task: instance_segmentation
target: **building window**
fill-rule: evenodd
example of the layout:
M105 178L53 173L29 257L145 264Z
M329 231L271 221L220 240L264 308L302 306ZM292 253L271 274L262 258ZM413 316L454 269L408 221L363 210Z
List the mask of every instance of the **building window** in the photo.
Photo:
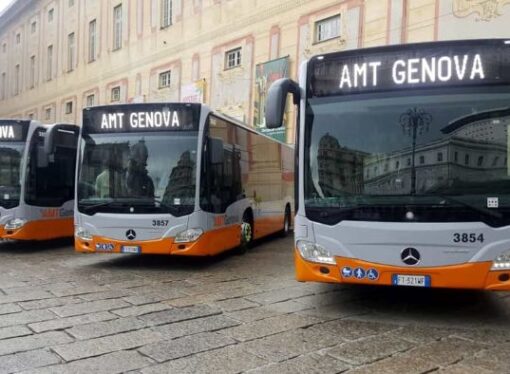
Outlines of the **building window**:
M51 44L47 49L47 65L46 78L48 81L52 80L53 74L52 70L53 64L53 47Z
M51 119L51 115L52 113L51 108L46 108L45 111L45 120L49 120Z
M74 0L68 0L68 6L70 7L74 6Z
M464 162L465 160L465 165L469 165L470 159L469 154L467 154L465 155L465 159Z
M443 154L444 153L441 152L437 153L437 160L438 162L442 162L443 160Z
M116 6L113 11L113 50L121 49L122 45L122 4L121 4L117 6Z
M316 42L321 42L329 40L340 36L340 14L332 17L315 22L315 28Z
M48 23L52 23L53 22L54 14L54 10L52 7L48 12Z
M2 48L2 52L5 53L6 53L7 45L6 43L3 43Z
M480 168L483 164L484 158L483 156L480 156L479 155L477 164Z
M16 44L18 44L18 46L21 42L21 35L22 34L18 33L16 35Z
M97 24L95 19L89 23L89 57L88 55L89 62L91 62L95 61L96 57L96 26Z
M395 168L397 171L400 167L400 163L401 162L397 161L395 163Z
M29 80L30 88L34 88L35 86L35 76L36 62L36 58L35 56L31 56L30 61L30 69Z
M119 102L120 100L120 86L118 86L113 88L112 87L111 94L111 102Z
M172 0L162 0L161 3L161 10L162 14L161 25L162 29L172 25Z
M31 32L33 35L36 31L36 21L33 21L31 24Z
M28 119L33 120L34 118L34 113L30 113L29 115L28 113Z
M407 158L407 166L411 166L411 158Z
M67 103L66 101L65 108L65 114L72 114L73 110L73 103L72 101L68 101Z
M89 107L94 106L95 102L95 95L93 94L91 94L86 97L86 106Z
M0 99L2 100L6 99L6 74L4 71L1 76Z
M15 67L15 71L14 90L14 95L18 95L20 90L20 66L18 63Z
M456 162L457 164L458 160L458 152L456 152L458 151L454 152L454 162Z
M231 69L237 67L241 65L241 48L236 48L225 53L225 69Z
M420 164L424 164L425 162L425 156L423 155L422 154L419 158L419 162Z
M492 166L497 166L497 164L499 160L499 156L495 156L492 163Z
M165 88L170 87L171 79L171 71L166 71L159 74L159 88Z
M69 72L73 70L74 70L74 64L75 44L75 36L74 32L68 35L68 64L67 71Z

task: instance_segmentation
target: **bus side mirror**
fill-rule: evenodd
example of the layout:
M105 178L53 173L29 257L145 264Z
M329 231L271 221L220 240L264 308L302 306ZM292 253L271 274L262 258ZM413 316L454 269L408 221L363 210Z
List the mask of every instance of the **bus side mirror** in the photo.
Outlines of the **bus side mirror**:
M76 149L79 134L79 130L77 126L66 124L57 124L48 129L44 141L44 152L48 158L55 152L57 146Z
M281 127L283 123L283 120L286 104L288 94L293 94L293 103L298 106L301 98L301 91L298 83L288 78L283 78L274 82L269 89L266 104L266 108L265 117L266 127L272 129Z
M223 164L224 160L224 147L223 142L221 139L213 138L209 138L209 142L210 160L211 164Z

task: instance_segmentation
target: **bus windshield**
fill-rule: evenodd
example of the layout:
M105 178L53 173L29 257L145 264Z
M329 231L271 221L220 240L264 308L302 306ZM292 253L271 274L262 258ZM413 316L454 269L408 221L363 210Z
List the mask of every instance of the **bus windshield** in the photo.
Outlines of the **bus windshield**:
M304 182L306 214L310 219L327 224L335 224L343 220L402 222L482 222L496 227L510 224L510 170L508 166L510 111L510 88L505 86L485 86L473 88L414 89L407 92L379 93L340 96L316 97L308 100L306 111L305 178Z
M20 184L20 174L21 162L25 144L20 142L21 143L0 143L0 206L4 208L13 208L19 204L21 187Z
M179 216L191 213L194 208L198 135L198 131L163 132L148 132L89 134L83 137L81 147L81 162L78 185L78 208L80 212L91 215L100 212L136 214L151 213L169 213L175 216Z

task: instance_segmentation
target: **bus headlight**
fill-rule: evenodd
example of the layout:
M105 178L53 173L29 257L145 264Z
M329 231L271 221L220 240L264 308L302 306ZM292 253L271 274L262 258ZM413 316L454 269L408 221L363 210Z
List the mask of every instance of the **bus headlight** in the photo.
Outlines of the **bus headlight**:
M306 260L318 263L320 263L336 265L336 262L333 256L323 247L317 244L303 240L299 240L296 245L302 257Z
M5 229L8 230L15 230L19 229L25 225L27 221L26 219L14 218L16 219L9 220L5 225Z
M192 229L188 229L179 233L175 236L175 242L178 243L184 243L193 242L197 240L203 234L203 230L198 228L194 228Z
M504 270L510 270L510 251L508 251L498 256L493 262L491 270L493 271Z
M81 240L90 241L93 239L92 234L87 230L81 227L76 227L75 232L75 236Z

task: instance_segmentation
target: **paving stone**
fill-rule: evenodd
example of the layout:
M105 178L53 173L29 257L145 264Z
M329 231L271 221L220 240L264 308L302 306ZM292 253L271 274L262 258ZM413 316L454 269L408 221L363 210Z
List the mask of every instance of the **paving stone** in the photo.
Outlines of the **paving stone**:
M46 291L30 291L26 292L4 295L0 295L0 304L15 303L25 301L37 300L42 299L51 298L55 297L52 294Z
M236 341L226 336L213 332L209 332L184 337L168 341L163 341L145 346L140 349L140 352L160 362L171 360L201 352L234 344L236 343Z
M237 320L241 322L252 322L276 316L281 314L277 312L263 307L256 307L258 308L253 308L237 311L231 312L227 312L226 315Z
M422 344L434 342L447 337L454 333L454 330L443 328L438 328L430 326L416 325L410 325L399 328L392 333L398 337L413 343L417 343Z
M436 374L487 374L502 373L505 371L496 371L484 369L477 366L467 366L461 363L457 364L443 368L433 373ZM373 372L370 373L373 374Z
M8 327L0 328L0 339L5 339L15 337L23 336L32 334L32 331L27 328L27 327L19 325L15 326L12 326Z
M393 330L397 330L398 326L387 324L383 324L375 322L362 321L358 321L350 319L345 319L343 320L337 320L328 322L314 326L317 330L337 336L343 340L352 341L362 338L387 332Z
M18 372L23 370L55 364L61 362L58 356L48 350L41 349L37 350L7 355L0 357L0 373L7 373Z
M298 329L250 341L244 344L245 350L260 357L272 362L276 362L283 361L311 352L334 346L342 341L335 336L328 334L322 334L316 330L308 329Z
M108 287L96 285L88 285L78 286L72 285L74 286L63 288L54 288L49 290L57 297L72 296L77 295L88 294L97 292L110 291Z
M420 358L427 359L440 366L446 366L457 362L464 358L469 357L482 350L484 346L480 344L456 338L446 338L446 339L417 347L408 353L407 357L410 359Z
M277 316L258 321L251 322L235 327L228 329L224 331L225 334L232 337L237 340L242 341L246 341L278 333L297 328L308 326L317 323L317 320L310 317L306 317L295 315L285 315L281 316Z
M491 347L491 349L484 350L466 359L462 362L464 365L471 366L491 371L498 373L510 373L510 361L509 356L510 348L510 344L506 343L507 344L501 344Z
M153 304L148 304L133 306L116 310L112 312L122 317L134 316L138 316L173 308L167 304L161 303L155 303Z
M67 361L72 361L89 357L102 355L108 353L123 350L132 349L156 342L162 339L161 335L151 329L150 328L108 336L82 341L78 341L70 344L58 346L53 349Z
M147 327L148 323L133 317L128 318L121 318L113 320L79 325L66 330L66 332L78 339L82 340L89 339L130 331L141 329Z
M79 373L88 374L92 373L97 374L108 374L125 373L151 365L154 362L148 358L141 355L135 351L122 351L111 353L96 357L93 357L65 364L49 366L39 369L23 372L23 374L81 374Z
M211 307L207 305L199 305L195 306L180 308L175 308L168 310L147 314L143 315L138 318L149 322L155 325L167 324L169 323L187 320L202 317L208 316L221 313L219 309Z
M36 349L44 347L50 347L56 345L69 343L73 341L73 339L63 332L46 332L44 333L0 340L0 356L9 354Z
M80 315L72 317L61 318L57 318L52 320L42 322L34 323L28 325L33 331L37 332L41 332L53 330L59 330L82 324L111 320L118 317L108 312L98 312L95 313Z
M329 350L328 354L337 359L353 365L360 365L373 362L389 356L409 349L413 347L412 344L404 340L388 335L379 335L356 341L342 344Z
M37 310L35 311L26 311L10 314L2 315L0 318L0 327L3 327L15 325L19 325L48 320L56 318L55 314L48 310L43 310L39 311Z
M108 290L100 292L91 293L83 294L79 295L80 298L87 301L95 301L100 300L113 299L125 297L132 294L131 290L125 289L116 289L114 290Z
M258 304L243 298L234 298L225 300L215 301L212 305L217 307L221 309L222 311L227 312L231 312L256 307L260 305Z
M92 313L100 311L104 311L128 307L129 305L128 303L120 299L111 299L107 300L101 300L76 304L68 305L51 309L53 312L62 317L67 317L79 315Z
M210 305L216 301L223 299L224 297L215 293L210 293L208 294L204 294L189 296L178 298L171 300L165 301L170 305L176 307L184 307L196 305L209 303Z
M241 345L231 345L225 347L195 354L191 356L174 360L150 367L142 370L144 374L170 373L189 374L208 374L212 373L233 374L247 371L267 364L267 361L244 351Z
M251 371L250 374L272 374L276 373L281 374L335 374L344 372L350 369L350 366L329 356L324 356L314 353L295 358L279 363L270 365Z
M284 314L293 313L301 311L308 309L312 308L311 307L301 304L294 300L289 300L287 301L281 302L268 305L262 307L268 310L273 311L279 314Z
M54 298L38 300L23 302L18 303L19 306L26 310L43 309L78 303L82 302L84 301L80 299L75 297L62 297L58 298Z
M188 320L161 326L154 327L157 331L168 339L172 339L184 336L204 332L215 331L239 325L239 322L227 317L219 315L212 316Z
M419 357L409 357L409 355L396 355L371 364L349 371L349 374L394 374L398 373L415 374L429 373L437 369L439 366L431 360Z
M299 286L275 290L268 292L260 293L255 295L251 295L246 297L247 299L260 304L270 304L284 301L289 300L308 295L313 294L314 292Z
M0 315L18 312L22 310L18 305L14 304L1 304L0 307Z

